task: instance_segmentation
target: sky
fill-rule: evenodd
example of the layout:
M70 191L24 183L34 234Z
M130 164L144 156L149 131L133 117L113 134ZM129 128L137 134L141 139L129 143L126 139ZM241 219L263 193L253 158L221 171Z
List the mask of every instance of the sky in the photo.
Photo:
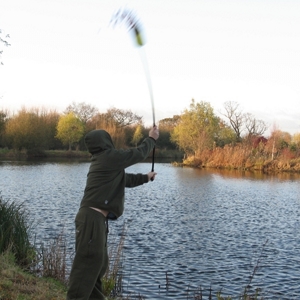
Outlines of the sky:
M152 123L151 95L144 67L147 62L152 88L155 116L156 121L183 113L189 107L191 100L209 102L216 114L222 117L225 101L237 102L242 111L266 122L269 132L274 128L294 134L300 132L300 0L113 0L0 0L0 29L9 36L10 47L5 47L1 59L4 65L0 66L0 108L15 112L22 108L41 107L62 112L73 102L91 104L103 112L113 107L131 111L142 116L146 126ZM120 8L133 10L143 26L146 43L141 49L135 46L125 26L113 27L109 25L113 14Z

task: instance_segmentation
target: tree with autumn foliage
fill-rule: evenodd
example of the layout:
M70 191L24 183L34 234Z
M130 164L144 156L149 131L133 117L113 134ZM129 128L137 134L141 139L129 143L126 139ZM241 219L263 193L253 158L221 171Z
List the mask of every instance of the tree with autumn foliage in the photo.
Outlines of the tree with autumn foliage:
M220 122L219 118L215 115L214 110L208 102L204 102L196 103L193 98L188 110L187 108L181 116L179 121L177 125L174 129L171 135L172 142L176 142L180 149L181 149L188 155L196 155L205 149L212 149L216 142L216 138L219 136L220 128Z
M51 149L55 148L57 141L54 136L55 134L55 130L58 120L59 116L56 111L48 111L44 109L38 108L34 108L28 109L24 107L14 115L6 119L5 124L5 130L4 134L5 143L8 148L13 148L19 150L24 149L28 150L37 149L44 150Z
M294 145L298 148L300 148L300 133L295 133L292 137L292 141Z
M103 129L107 131L111 136L114 142L115 148L121 148L127 146L131 143L135 128L139 125L142 125L142 117L134 113L130 110L126 110L118 109L113 107L113 108L108 109L106 113L98 113L88 122L89 128L98 129Z
M83 137L84 133L84 125L79 118L75 116L76 115L72 112L69 113L61 116L58 122L57 127L57 132L56 136L63 144L68 146L69 151L72 150L72 146L79 143L80 139ZM78 147L76 147L76 150L78 150Z
M139 123L136 128L133 135L131 143L135 145L136 148L138 144L143 137L143 129L141 125Z
M178 115L174 115L173 117L160 120L159 123L158 128L159 126L160 135L159 139L157 143L161 148L171 150L175 150L176 148L176 143L171 140L171 134L176 126L177 126L180 120L180 116Z
M4 139L5 129L8 118L8 113L3 110L0 110L0 147L3 147L4 145Z

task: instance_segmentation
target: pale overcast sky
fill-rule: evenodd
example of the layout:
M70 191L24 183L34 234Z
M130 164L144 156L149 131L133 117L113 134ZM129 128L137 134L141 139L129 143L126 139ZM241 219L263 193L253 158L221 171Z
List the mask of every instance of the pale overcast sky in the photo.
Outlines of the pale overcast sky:
M56 109L61 112L72 102L84 102L95 106L104 112L107 108L114 107L131 110L143 117L147 126L152 121L150 97L139 49L135 47L125 27L112 28L108 26L112 15L118 9L124 6L135 11L144 26L147 43L143 48L146 53L153 89L156 117L156 121L182 113L192 100L209 102L218 114L226 101L237 101L243 110L268 123L272 127L275 123L277 128L292 134L300 131L300 0L218 0L131 0L125 1L113 0L0 0L0 29L10 36L11 46L3 49L2 60L5 64L0 67L0 108L16 111L22 107L42 107Z

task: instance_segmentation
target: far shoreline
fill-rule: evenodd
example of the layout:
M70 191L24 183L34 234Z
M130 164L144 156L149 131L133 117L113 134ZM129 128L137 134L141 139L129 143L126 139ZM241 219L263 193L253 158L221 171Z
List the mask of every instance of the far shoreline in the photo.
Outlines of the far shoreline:
M289 173L300 174L300 163L294 161L293 163L285 161L284 163L279 160L269 160L259 164L259 168L256 164L251 165L234 167L226 165L219 165L215 166L209 163L207 164L191 159L184 159L182 152L175 150L162 150L160 151L156 151L155 162L166 162L171 164L176 167L187 167L199 169L231 170L245 172L243 171L258 172L266 174L270 174ZM0 149L0 161L7 160L21 161L28 160L42 160L46 161L61 160L90 162L91 155L88 151L72 150L36 150L32 151L20 150L22 151L4 149ZM152 153L151 153L146 161L152 160Z

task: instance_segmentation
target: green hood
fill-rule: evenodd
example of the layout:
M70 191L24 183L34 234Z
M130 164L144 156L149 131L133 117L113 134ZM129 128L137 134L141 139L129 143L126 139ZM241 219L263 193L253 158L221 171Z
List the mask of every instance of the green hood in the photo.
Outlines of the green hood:
M88 150L91 154L94 154L102 152L102 151L115 148L110 135L109 134L109 133L104 130L93 130L88 133L85 137L85 143Z

